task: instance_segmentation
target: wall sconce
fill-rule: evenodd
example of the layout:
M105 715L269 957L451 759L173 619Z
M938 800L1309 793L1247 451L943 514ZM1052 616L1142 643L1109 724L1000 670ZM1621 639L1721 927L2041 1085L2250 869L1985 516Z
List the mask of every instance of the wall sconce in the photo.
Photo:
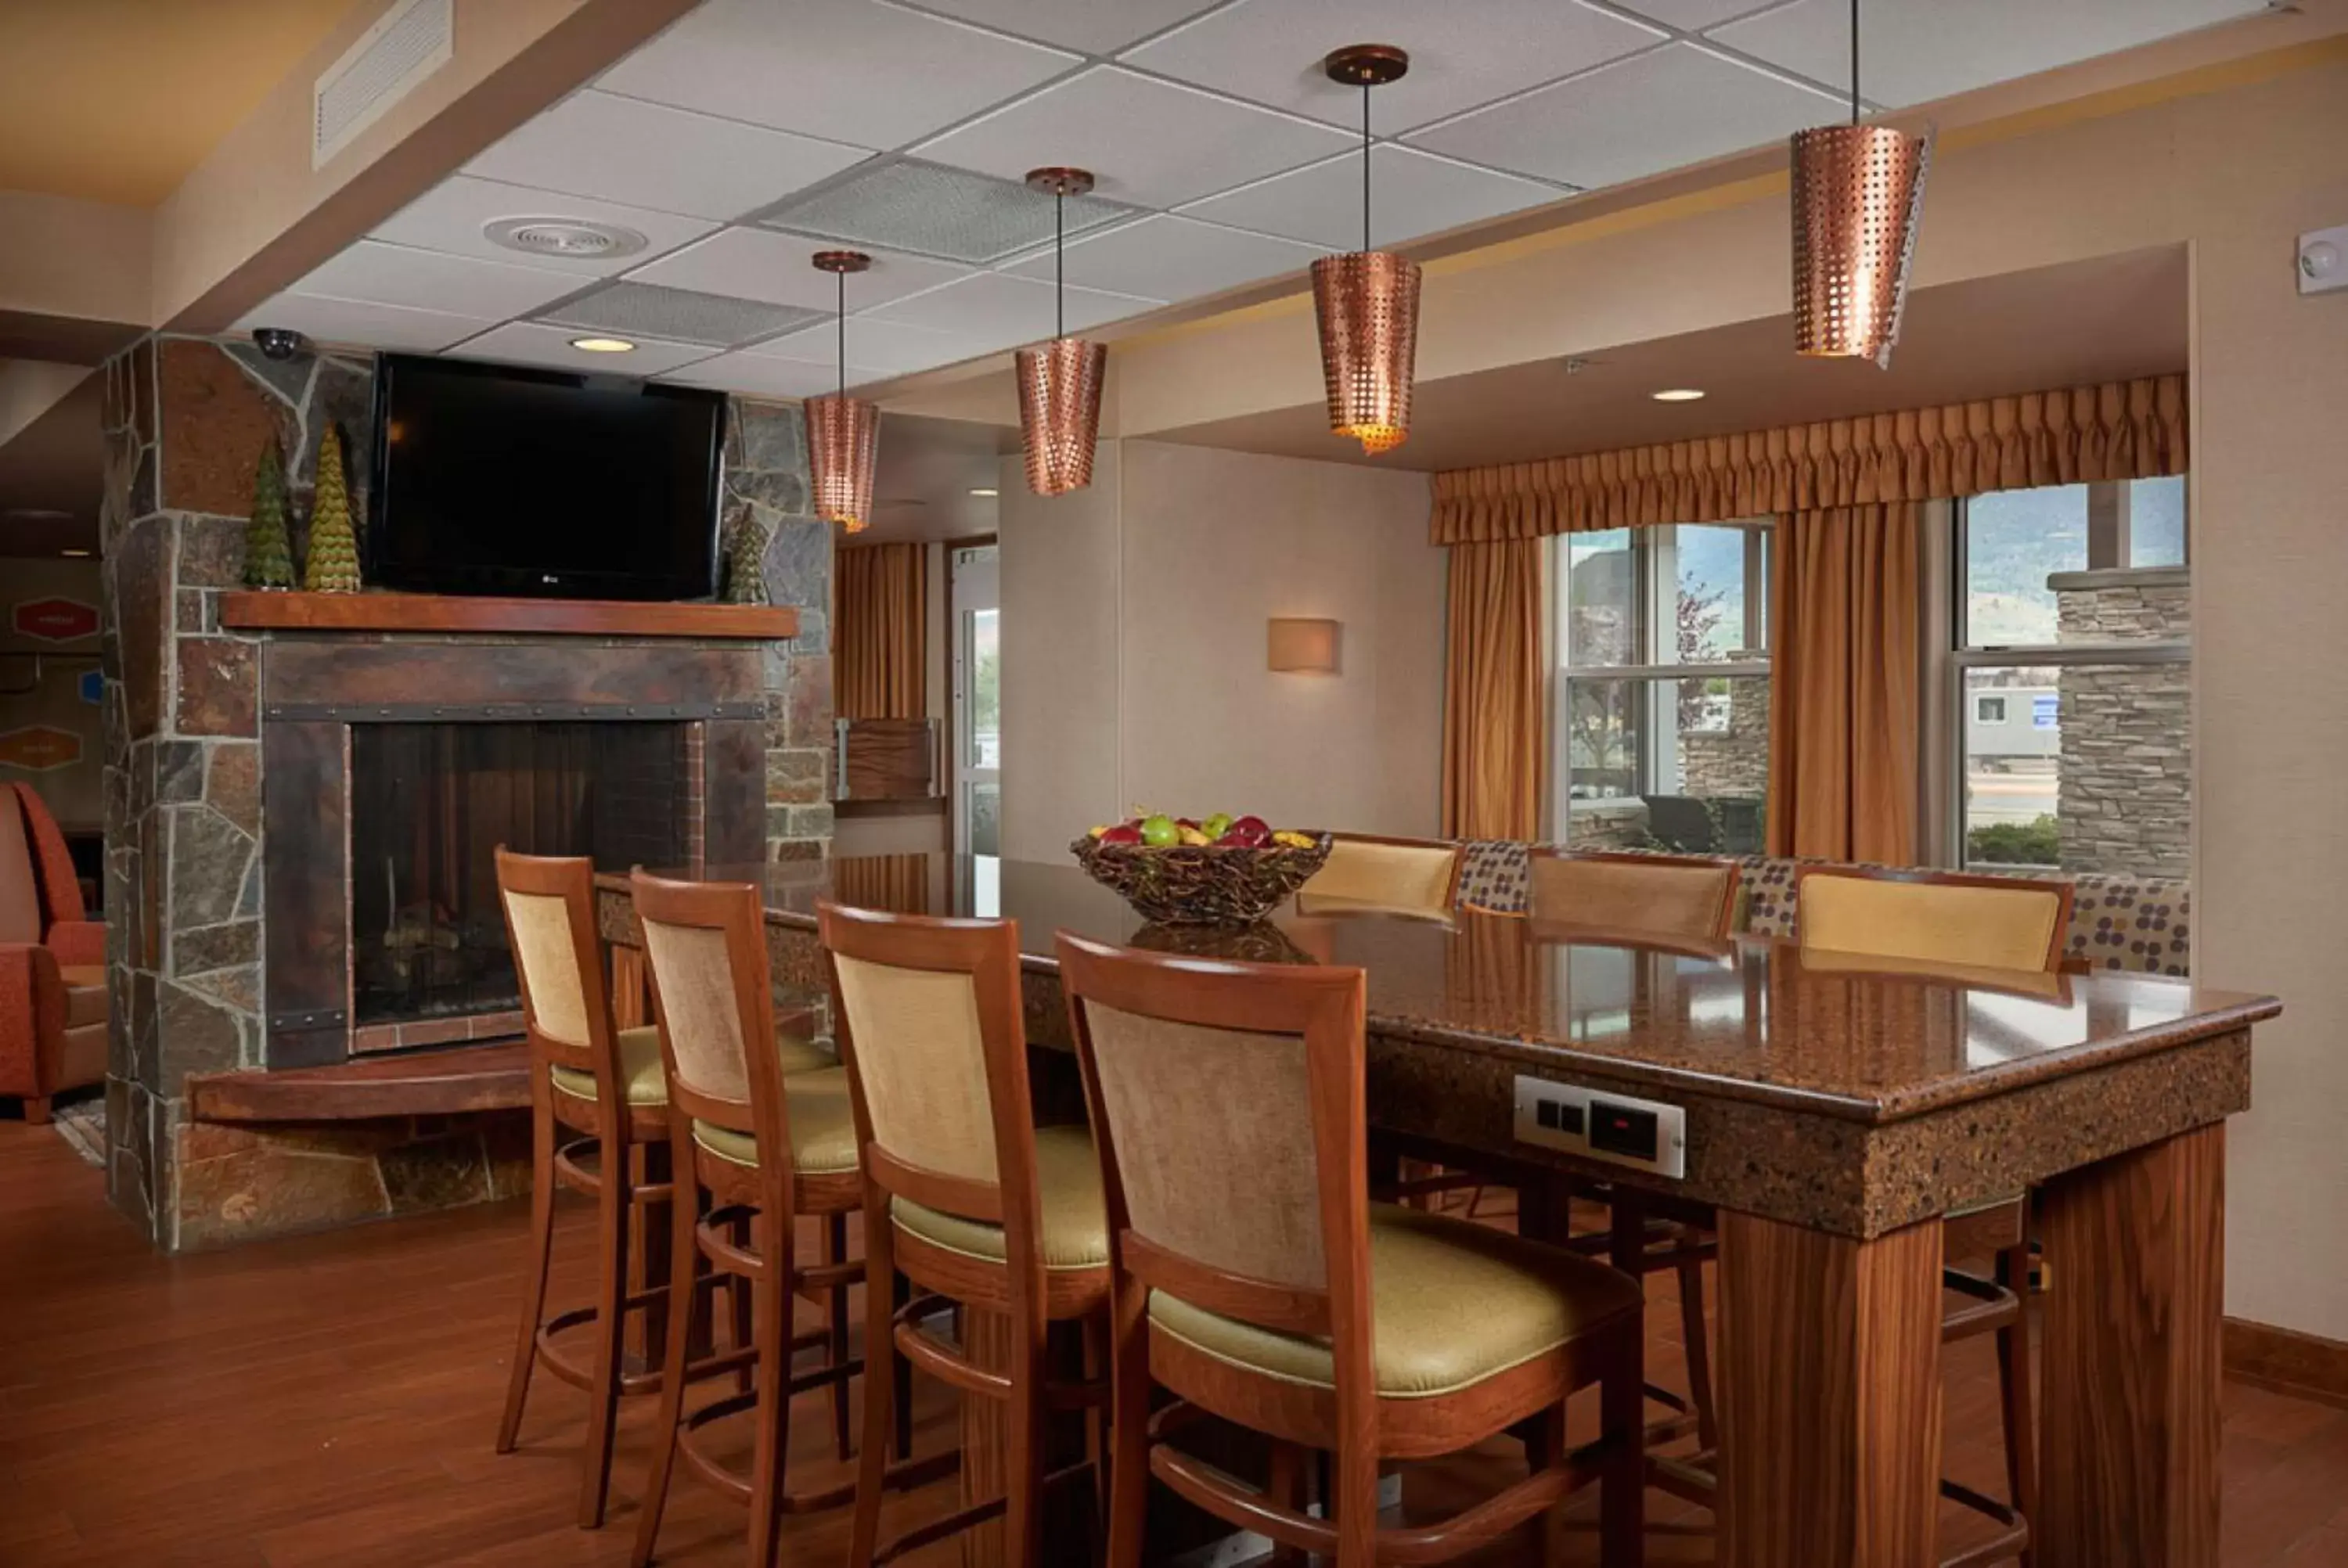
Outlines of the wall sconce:
M1340 623L1334 620L1274 618L1268 621L1268 669L1274 672L1333 675L1338 672L1338 644Z

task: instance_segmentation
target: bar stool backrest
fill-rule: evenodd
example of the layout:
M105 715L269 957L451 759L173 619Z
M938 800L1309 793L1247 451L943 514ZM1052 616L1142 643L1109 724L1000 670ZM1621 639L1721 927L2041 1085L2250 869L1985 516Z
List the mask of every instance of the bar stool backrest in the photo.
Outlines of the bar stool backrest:
M639 869L631 874L633 902L640 926L674 1112L754 1137L760 1152L760 1170L788 1179L792 1170L788 1117L776 1034L762 901L751 884L681 881L651 876Z
M1060 932L1056 941L1099 1149L1117 1288L1161 1289L1196 1307L1280 1332L1330 1337L1336 1357L1341 1402L1370 1388L1363 971L1351 968L1233 964L1127 951Z
M1040 1210L1025 1032L1020 1009L1018 932L1013 920L931 918L826 903L819 904L819 927L835 979L836 1025L850 1081L868 1175L888 1193L960 1218L1004 1225L1007 1255L1023 1273L1030 1257L1040 1282Z
M495 851L496 873L536 1071L555 1065L593 1074L599 1108L609 1112L625 1104L594 917L592 862L585 858L523 856L499 845Z
M1300 899L1321 908L1346 906L1429 915L1447 914L1456 904L1461 865L1461 846L1449 842L1335 834L1328 860L1300 889Z
M1801 948L2010 970L2055 971L2061 963L2074 889L2068 882L1926 871L1822 866L1802 867L1797 880L1797 929Z
M1704 857L1633 854L1575 853L1541 846L1528 856L1528 912L1537 919L1679 938L1720 938L1728 935L1735 911L1740 870L1734 861Z

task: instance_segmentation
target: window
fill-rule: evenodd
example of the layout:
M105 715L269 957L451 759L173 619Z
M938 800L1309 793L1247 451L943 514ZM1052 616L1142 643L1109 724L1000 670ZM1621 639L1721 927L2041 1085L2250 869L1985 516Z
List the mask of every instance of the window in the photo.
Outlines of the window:
M1958 863L1972 868L2025 868L2183 876L2188 873L2190 815L2188 561L2185 479L2173 477L1991 493L1960 504L1955 537L1957 712L1965 716L1953 749L1962 774L1956 842Z
M1651 846L1735 853L1758 851L1768 762L1767 590L1770 528L1766 519L1718 525L1677 525L1566 535L1556 540L1559 670L1556 688L1558 816L1565 841L1582 847Z

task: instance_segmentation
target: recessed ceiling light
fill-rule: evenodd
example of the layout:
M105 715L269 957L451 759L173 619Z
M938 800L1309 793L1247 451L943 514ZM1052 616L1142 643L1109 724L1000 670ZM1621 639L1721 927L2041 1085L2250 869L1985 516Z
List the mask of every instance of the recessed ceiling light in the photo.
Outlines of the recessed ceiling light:
M1657 391L1651 395L1654 401L1671 403L1692 402L1704 398L1706 395L1704 390L1692 388L1672 388Z
M633 352L637 345L632 341L616 337L583 336L570 340L570 346L583 352L601 354L614 354Z
M968 494L972 497L976 497L992 498L997 497L998 491L996 487L976 487L969 489Z

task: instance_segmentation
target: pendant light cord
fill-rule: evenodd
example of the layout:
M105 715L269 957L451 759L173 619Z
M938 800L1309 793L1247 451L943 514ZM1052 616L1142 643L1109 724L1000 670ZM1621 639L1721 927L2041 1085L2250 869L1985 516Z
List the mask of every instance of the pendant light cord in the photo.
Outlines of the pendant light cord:
M1056 338L1065 338L1065 187L1055 190L1056 241Z
M835 273L837 287L838 304L837 314L839 394L843 399L845 395L845 271Z
M1851 0L1850 53L1851 62L1851 124L1856 127L1861 120L1859 15L1859 0Z
M1370 214L1372 133L1371 128L1371 83L1365 80L1362 87L1364 146L1365 152L1363 174L1363 251L1367 253L1371 249L1371 218Z

